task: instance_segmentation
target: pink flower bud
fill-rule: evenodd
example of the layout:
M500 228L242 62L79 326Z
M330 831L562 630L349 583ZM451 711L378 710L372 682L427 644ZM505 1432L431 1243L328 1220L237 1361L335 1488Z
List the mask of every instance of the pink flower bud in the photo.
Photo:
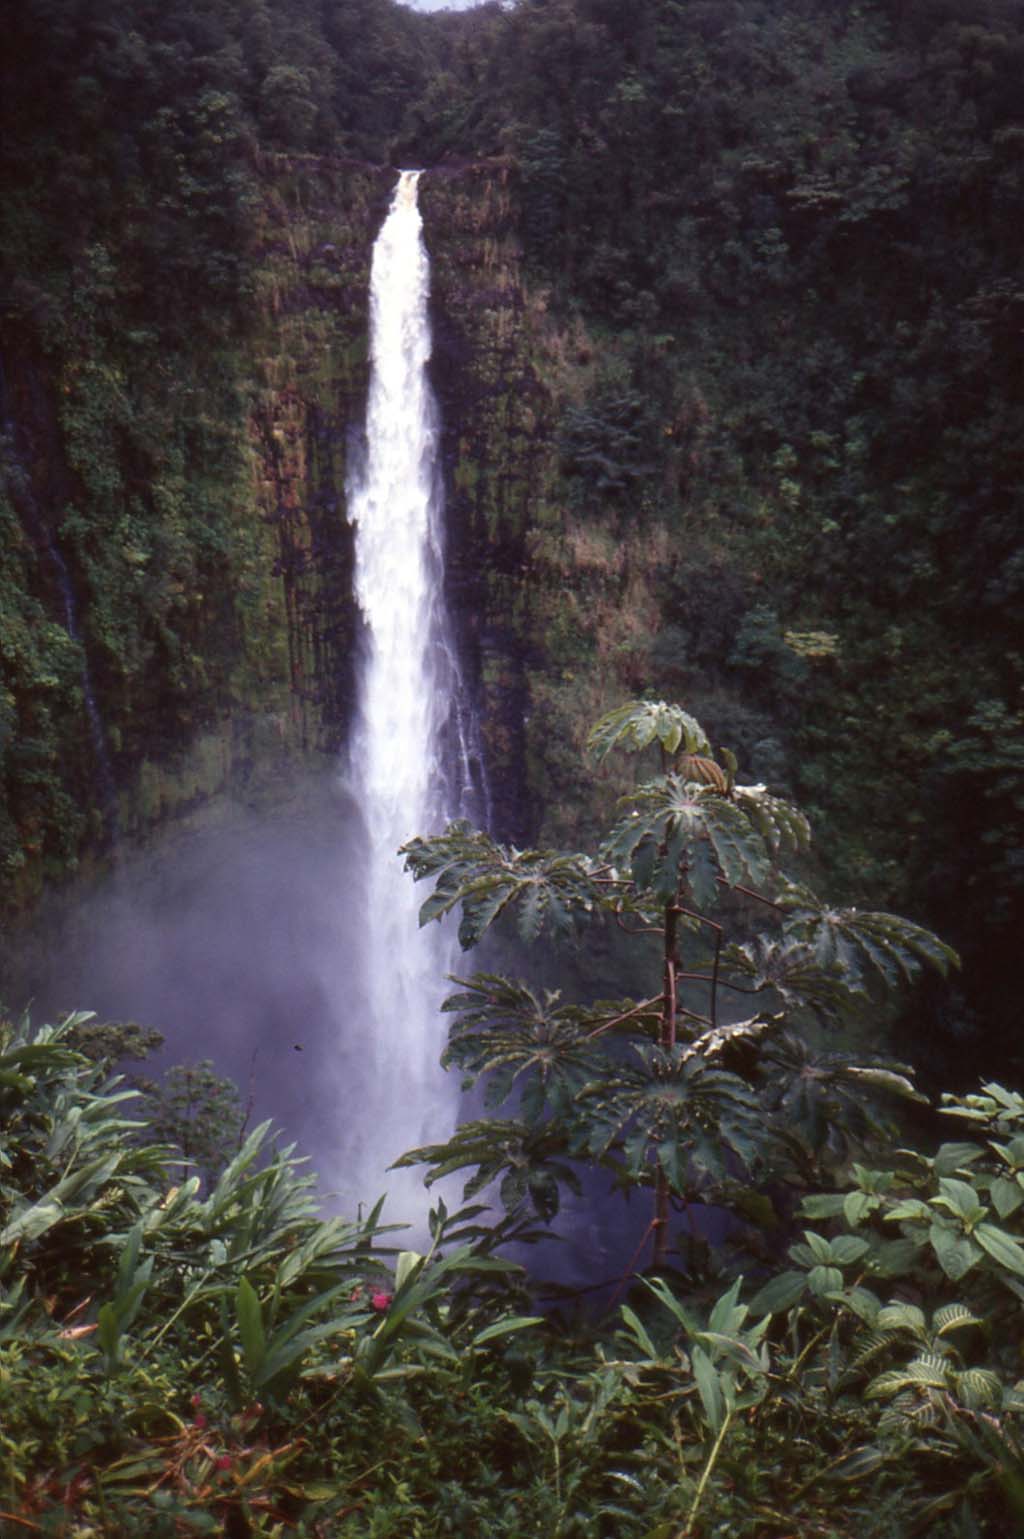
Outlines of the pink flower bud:
M393 1295L387 1292L381 1291L375 1291L371 1296L371 1305L374 1310L380 1312L386 1312L392 1303Z

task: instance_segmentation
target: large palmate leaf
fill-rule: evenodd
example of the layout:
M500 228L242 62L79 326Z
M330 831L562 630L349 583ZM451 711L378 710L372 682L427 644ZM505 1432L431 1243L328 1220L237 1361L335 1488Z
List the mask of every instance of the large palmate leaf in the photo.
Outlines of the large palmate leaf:
M818 1052L794 1033L785 1032L770 1040L762 1062L766 1077L765 1092L769 1108L786 1128L791 1141L819 1155L827 1154L834 1160L844 1160L857 1153L869 1137L889 1134L889 1113L894 1100L926 1100L915 1089L905 1066L886 1060L846 1054Z
M764 1142L765 1124L763 1108L749 1085L737 1075L714 1066L690 1045L678 1044L671 1047L635 1043L633 1060L615 1064L609 1075L584 1087L580 1100L587 1103L587 1116L581 1134L587 1153L600 1158L614 1151L622 1155L627 1174L635 1180L659 1167L673 1190L679 1194L701 1183L701 1177L722 1178L727 1172L731 1156L751 1165Z
M467 980L454 979L463 989L445 1001L444 1010L457 1016L449 1032L449 1044L442 1061L445 1067L455 1064L467 1075L463 1088L469 1088L483 1073L490 1076L485 1100L489 1108L500 1105L519 1082L521 1089L521 1111L528 1122L535 1122L547 1111L564 1116L581 1085L596 1071L597 1050L588 1039L593 1023L591 1013L576 1006L561 1003L558 992L546 991L541 995L525 985L497 975L479 973Z
M508 909L514 912L520 937L528 942L536 939L547 926L557 933L569 933L576 915L594 910L608 903L608 887L597 879L593 865L584 855L547 851L521 850L497 844L490 836L457 821L440 836L413 839L401 848L414 879L432 878L435 890L420 908L421 926L460 907L459 940L463 950L475 946L490 926Z
M473 1168L475 1172L466 1182L463 1193L468 1199L498 1179L501 1199L507 1210L513 1210L527 1201L545 1222L556 1216L560 1205L560 1182L578 1194L580 1190L578 1175L565 1159L568 1152L565 1130L552 1122L535 1128L518 1119L480 1119L461 1125L447 1142L409 1150L393 1163L399 1168L424 1163L431 1167L424 1181L428 1186L453 1173Z
M740 1021L723 1024L700 1031L699 1036L689 1041L689 1049L698 1053L708 1063L723 1061L734 1066L738 1059L749 1061L752 1053L759 1056L767 1039L779 1031L785 1019L781 1012L773 1015L761 1014Z
M816 962L824 969L839 969L846 977L850 988L866 993L872 976L891 988L914 978L926 963L944 975L959 964L957 953L927 929L901 917L884 912L828 907L805 887L790 884L777 901L787 914L785 930L813 947Z
M709 757L711 752L707 737L699 723L679 707L662 701L634 701L605 714L591 729L586 742L587 750L599 764L615 747L637 752L656 742L667 757L671 760L681 748L689 755Z
M743 978L746 986L756 992L771 991L784 1006L791 1008L805 1006L824 1018L834 1017L850 994L844 978L837 968L825 968L819 963L814 949L808 942L792 938L775 938L758 934L749 941L732 944L722 954L722 964L736 977Z
M810 825L805 815L789 803L773 795L761 784L749 785L733 785L732 797L762 837L768 849L774 853L785 850L800 852L809 848L811 837Z
M630 867L635 885L667 901L674 897L681 880L698 907L706 908L716 903L720 880L731 886L763 883L769 872L768 850L763 836L740 805L714 788L672 774L641 786L620 803L627 813L610 834L601 854L616 868Z

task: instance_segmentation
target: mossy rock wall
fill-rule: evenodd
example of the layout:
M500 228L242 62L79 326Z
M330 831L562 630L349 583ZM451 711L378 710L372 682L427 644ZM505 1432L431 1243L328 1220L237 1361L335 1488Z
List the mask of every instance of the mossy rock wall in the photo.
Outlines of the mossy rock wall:
M354 702L360 624L352 596L353 534L346 515L346 475L361 432L368 378L368 296L371 249L394 189L393 169L325 157L277 155L261 161L248 238L248 280L240 315L164 353L119 314L117 254L93 255L83 321L46 354L13 331L5 357L4 400L9 468L4 567L6 691L5 910L25 915L42 891L105 862L113 844L142 845L172 827L210 823L224 799L253 806L282 800L301 771L331 766L343 745ZM626 552L606 513L574 504L561 465L560 422L594 377L596 348L580 322L556 319L546 289L526 280L519 238L518 190L512 165L499 159L429 170L420 197L432 263L433 377L442 410L449 603L482 725L498 833L519 839L537 835L546 806L568 804L575 746L588 719L630 682L621 663L622 630L650 623L639 540Z
M114 842L144 842L170 823L209 814L210 803L225 795L251 802L276 795L299 766L337 754L351 705L356 622L350 597L351 539L343 500L349 445L365 393L368 269L373 237L387 204L392 173L356 164L280 157L262 164L247 238L248 274L239 312L212 332L198 308L195 338L168 350L154 333L132 329L120 305L118 252L92 253L73 318L52 337L14 319L3 331L4 551L0 563L4 684L1 706L4 911L23 915L43 889L103 860Z

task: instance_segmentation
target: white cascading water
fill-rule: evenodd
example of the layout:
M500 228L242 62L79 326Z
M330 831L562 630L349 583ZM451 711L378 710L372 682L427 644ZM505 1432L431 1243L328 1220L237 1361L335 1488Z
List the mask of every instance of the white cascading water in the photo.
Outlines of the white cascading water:
M435 923L420 930L417 911L426 894L404 871L398 847L414 835L437 831L464 810L459 785L468 756L461 741L459 685L443 602L442 495L437 461L438 412L427 374L431 343L428 308L429 266L418 203L419 172L403 172L374 249L371 274L371 369L364 463L348 484L348 516L355 529L355 592L366 630L358 715L351 746L350 782L365 821L368 844L362 912L363 1001L369 1018L358 1026L369 1059L354 1135L374 1141L381 1184L389 1189L388 1217L411 1218L409 1211L395 1212L396 1184L400 1207L412 1203L412 1184L383 1178L384 1167L406 1148L447 1137L454 1127L456 1089L438 1065L446 1034L439 1008L452 961L451 944ZM419 1192L421 1174L410 1173Z

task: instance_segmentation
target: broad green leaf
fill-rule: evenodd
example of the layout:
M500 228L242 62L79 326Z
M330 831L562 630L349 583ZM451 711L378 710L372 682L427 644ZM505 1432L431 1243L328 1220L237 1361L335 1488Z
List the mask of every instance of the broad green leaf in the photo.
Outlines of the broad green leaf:
M917 1264L924 1241L923 1235L917 1239L908 1237L883 1243L877 1246L870 1257L872 1269L879 1277L901 1277L912 1271Z
M939 1182L940 1195L932 1200L932 1204L940 1204L959 1217L967 1224L974 1224L987 1210L983 1204L979 1202L977 1193L974 1188L964 1181L949 1177L940 1177Z
M240 1280L236 1293L236 1312L246 1368L251 1375L258 1374L263 1364L266 1348L261 1305L257 1294L246 1277Z
M843 1301L852 1312L867 1325L871 1326L875 1325L881 1308L880 1301L870 1290L860 1286L855 1286L844 1290Z
M850 1235L840 1235L831 1241L831 1257L838 1265L843 1266L853 1265L862 1260L870 1248L869 1242L862 1237Z
M470 1346L474 1349L512 1333L544 1323L544 1317L536 1316L514 1316L500 1320L478 1332L472 1339Z
M807 1285L807 1277L806 1272L791 1270L782 1273L768 1281L756 1294L750 1304L751 1313L759 1314L778 1314L791 1308L802 1296Z
M958 1395L969 1410L997 1410L1002 1406L1003 1396L1003 1382L997 1374L989 1370L971 1367L956 1375L956 1387Z
M713 1333L736 1332L742 1327L748 1312L747 1306L737 1304L742 1283L742 1278L738 1277L727 1291L715 1302L708 1320L708 1331Z
M709 1355L718 1364L722 1358L727 1359L738 1367L754 1374L765 1372L764 1366L758 1356L747 1343L734 1336L708 1330L699 1333L699 1343L705 1350L710 1349Z
M815 1261L822 1264L829 1264L833 1258L832 1246L828 1240L814 1232L804 1230L804 1237L808 1248Z
M976 1144L963 1142L946 1142L939 1147L932 1161L932 1167L936 1177L947 1177L971 1165L984 1155L984 1150Z
M828 907L806 888L791 884L778 901L791 914L786 927L812 943L823 966L837 965L863 988L872 974L891 987L902 981L912 981L925 963L944 973L960 963L956 953L929 931L901 917L879 911Z
M699 723L679 707L665 702L634 701L607 713L590 729L585 747L599 765L614 748L623 748L629 751L641 751L657 741L670 758L683 744L688 754L710 755L710 744Z
M34 1088L35 1080L8 1069L0 1069L0 1086L25 1092L30 1092Z
M640 1280L660 1301L687 1334L693 1336L700 1331L700 1322L690 1309L686 1307L662 1278L644 1278Z
M707 1354L699 1345L695 1345L691 1352L691 1363L698 1390L709 1426L713 1432L720 1431L727 1413L726 1400L723 1391L723 1379Z
M875 1446L867 1446L855 1450L837 1461L831 1467L831 1473L844 1480L858 1481L877 1472L887 1461L887 1454L882 1448Z
M880 1310L874 1323L877 1329L882 1331L898 1329L907 1330L921 1337L925 1337L925 1317L921 1309L914 1305L903 1303L897 1303L885 1306Z
M37 1239L57 1224L66 1216L64 1207L60 1202L44 1199L25 1210L11 1221L0 1234L0 1244L12 1244L17 1241L31 1241Z
M396 1292L401 1289L413 1279L422 1269L425 1262L425 1257L417 1252L409 1251L402 1251L397 1258L394 1279Z
M834 1266L816 1265L809 1271L807 1280L812 1293L819 1297L823 1297L829 1294L838 1293L843 1289L843 1279L841 1271Z
M1010 1217L1024 1202L1024 1192L1018 1182L1004 1177L998 1177L992 1181L989 1192L994 1207L1001 1220Z
M968 1326L978 1325L982 1323L967 1307L960 1303L951 1303L936 1310L933 1317L933 1329L940 1335L944 1335L953 1330Z
M845 1204L848 1199L841 1194L823 1194L804 1198L800 1207L800 1211L803 1215L814 1219L831 1218L845 1212ZM851 1193L847 1196L861 1196L861 1193Z
M978 1244L1000 1265L1019 1276L1024 1276L1024 1253L1018 1241L1001 1229L987 1222L978 1224L972 1233Z
M113 1365L118 1361L121 1333L121 1327L117 1312L112 1304L107 1303L100 1307L97 1317L97 1341L109 1364Z
M497 844L488 834L473 831L464 823L452 823L442 835L411 840L400 850L416 880L433 879L436 888L420 909L421 926L461 907L459 938L463 949L471 949L506 910L515 913L522 938L534 939L546 928L558 933L569 933L576 915L614 904L614 895L594 880L585 856L553 851L523 850Z
M941 1220L934 1220L930 1226L929 1237L933 1249L942 1269L952 1281L959 1281L980 1259L982 1252L973 1240L951 1225Z
M927 1098L917 1091L908 1076L880 1067L851 1065L847 1073L851 1079L865 1086L923 1104L927 1103Z
M658 1361L661 1355L655 1346L652 1339L641 1321L634 1311L628 1305L623 1305L620 1310L622 1318L630 1331L642 1349L652 1361Z
M860 1191L853 1191L846 1194L842 1203L842 1212L847 1223L853 1227L857 1226L879 1206L880 1199L876 1196Z
M927 1203L918 1198L907 1198L892 1205L884 1215L886 1220L896 1222L904 1221L915 1222L931 1222L933 1215Z

